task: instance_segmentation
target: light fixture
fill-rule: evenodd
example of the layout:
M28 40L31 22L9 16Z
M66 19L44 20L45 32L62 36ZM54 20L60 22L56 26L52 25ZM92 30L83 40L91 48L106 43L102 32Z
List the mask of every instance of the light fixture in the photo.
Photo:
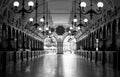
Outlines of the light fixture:
M42 31L42 28L40 27L37 29L40 31Z
M81 29L79 25L77 28L79 31Z
M74 27L70 27L70 30L74 29L72 28Z
M74 17L73 22L75 23L79 22L78 21L76 17L76 15L74 15Z
M33 26L35 26L37 30L38 28L39 32L40 30L42 34L43 32L43 35L49 33L50 33L49 28L49 27L44 28L47 23L48 26L48 24L45 20L45 16L43 16L42 19L41 17L39 22L41 22L41 26L39 25L37 21L38 13L38 1L36 0L35 7L35 11L36 11L35 15L35 22ZM29 21L32 22L34 21L34 19L33 18L29 18ZM30 5L28 6L33 5L31 1L29 4ZM45 3L45 2L44 1L44 3ZM43 4L43 6L44 6L44 5ZM43 14L44 14L44 13L43 12ZM46 22L46 23L45 24L45 22ZM43 26L43 27L42 28L42 26ZM45 29L45 30L44 31L44 29Z
M79 3L79 6L82 14L90 14L90 18L92 21L93 15L93 14L98 15L100 15L102 13L102 9L100 8L104 7L104 6L103 2L98 2L97 5L98 9L94 10L93 7L93 5L92 0L90 0L90 10L86 11L85 12L85 7L87 7L87 6L86 2L83 2Z
M84 22L87 23L88 21L87 17L86 19L85 17Z
M13 4L14 7L19 7L19 5L20 5L18 1L15 1Z
M73 22L77 22L77 18L76 17L73 21Z
M46 8L47 6L46 5L49 5L47 4L45 5L46 2L44 1L46 0L43 0L43 17L41 17L39 21L41 22L42 27L43 26L42 30L43 28L42 32L44 36L44 34L47 35L51 34L51 32L49 28L48 21L49 20L45 19L49 17L45 15L47 13L45 13L47 9ZM46 9L46 10L45 11L45 9ZM47 14L48 16L48 13Z
M29 21L32 22L35 20L33 18L29 18Z
M43 16L40 20L41 24L42 23L45 21Z
M80 5L83 9L84 8L88 5L84 2L81 2Z
M46 26L46 31L49 30L48 26L47 28Z
M49 34L51 34L52 33L49 29Z
M76 18L72 21L77 22L77 18Z
M103 7L104 6L103 2L98 2L97 7L98 5L99 9Z
M38 4L37 0L36 0L35 7L35 11L36 11L35 15L35 23L32 25L35 26L38 30L40 29L36 27L40 26L37 22L38 13L37 15L38 8ZM33 1L29 1L28 5L30 6L34 6L35 5L31 2ZM34 21L34 19L33 18L29 18L29 21L32 22Z
M79 32L77 31L83 30L80 28L85 27L86 27L86 23L88 22L88 19L86 18L83 20L85 24L82 24L81 21L82 21L81 17L82 19L81 12L82 11L81 8L83 9L88 5L84 2L81 2L79 6L81 6L80 9L80 14L79 12L80 16L79 22L80 20L79 24L77 24L78 20L76 16L76 11L74 12L75 13L72 23L72 27L74 24L75 28L76 29L72 29L70 26L70 30L71 31L67 32L73 35L77 33ZM76 7L73 9L72 10L76 9ZM75 2L76 4L76 1ZM99 4L100 6L100 3ZM102 6L101 5L101 7L102 7ZM72 13L72 14L73 14L73 13Z
M28 6L33 7L34 5L33 1L29 1L28 4Z
M31 13L33 10L32 6L33 7L34 6L34 2L33 1L29 1L28 3L29 9L26 9L25 6L25 0L22 0L22 5L20 11L18 8L20 5L21 4L17 1L16 0L13 4L14 8L14 12L17 13L22 13L22 17L24 18L25 13Z
M71 34L71 31L69 31L69 34Z

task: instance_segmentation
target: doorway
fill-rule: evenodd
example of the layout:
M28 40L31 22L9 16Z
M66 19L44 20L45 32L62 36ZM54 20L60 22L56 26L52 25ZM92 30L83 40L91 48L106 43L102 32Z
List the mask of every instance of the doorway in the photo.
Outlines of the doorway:
M49 36L45 38L44 43L44 49L46 53L57 53L57 41L55 37L53 36Z
M76 50L76 40L74 36L68 36L64 39L63 44L63 52L66 53L74 53Z

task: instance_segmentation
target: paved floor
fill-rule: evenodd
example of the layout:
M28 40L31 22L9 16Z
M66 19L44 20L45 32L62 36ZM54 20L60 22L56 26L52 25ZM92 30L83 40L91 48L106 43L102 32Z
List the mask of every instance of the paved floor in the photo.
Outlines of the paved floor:
M24 62L26 63L18 64L14 65L14 67L8 68L6 73L2 73L0 76L1 77L120 77L120 74L116 71L110 68L103 67L99 65L99 66L94 64L94 63L88 61L84 59L79 56L72 54L58 55L48 54L50 55L46 55L42 57L31 62Z

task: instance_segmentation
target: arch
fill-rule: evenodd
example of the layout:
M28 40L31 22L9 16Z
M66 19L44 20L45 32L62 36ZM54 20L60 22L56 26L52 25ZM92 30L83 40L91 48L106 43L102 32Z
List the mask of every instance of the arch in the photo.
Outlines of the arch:
M103 30L101 26L99 33L99 38L102 39L103 37Z
M91 42L91 48L95 47L94 46L94 33L91 34L91 38L92 42L91 40L92 44Z
M44 41L44 50L48 53L56 53L57 51L57 39L53 36L49 36L45 38Z
M120 33L120 19L119 17L118 26L118 33Z
M18 50L19 45L18 44L18 40L19 42L18 37L19 39L18 35L19 37L18 30L16 28L16 50Z
M96 38L99 38L99 29L97 29L96 36Z
M19 38L18 39L18 44L20 45L18 45L20 49L22 46L22 32L20 30L18 33Z
M13 28L11 28L11 39L14 39L15 37L15 29Z
M63 52L69 52L74 53L76 50L76 42L77 42L75 37L73 36L69 36L71 35L67 36L66 37L63 41Z
M4 22L2 25L2 37L5 39L9 38L8 37L8 28L6 24ZM11 28L10 27L10 29L11 29Z
M96 43L95 45L96 42L97 34L95 30L93 33L93 47L95 50L96 47Z
M103 39L106 38L107 32L106 33L107 29L105 24L103 27Z
M9 33L8 38L12 39L11 38L11 28L12 27L8 26L8 35Z
M112 32L113 34L111 35L115 35L117 31L116 32L117 28L117 21L118 20L114 19L112 25Z
M90 37L90 49L92 49L92 45L93 39L93 34L91 32Z
M110 36L112 32L111 27L111 23L108 23L107 28L107 36Z

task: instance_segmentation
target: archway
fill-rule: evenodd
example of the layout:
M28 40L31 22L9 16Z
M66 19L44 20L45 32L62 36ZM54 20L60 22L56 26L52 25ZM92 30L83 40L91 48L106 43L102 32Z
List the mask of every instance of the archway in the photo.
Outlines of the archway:
M57 53L57 42L56 38L52 36L47 36L49 37L45 38L44 43L44 49L46 52L47 53Z
M74 36L68 36L64 39L63 44L63 52L66 53L74 53L76 50L76 40Z

